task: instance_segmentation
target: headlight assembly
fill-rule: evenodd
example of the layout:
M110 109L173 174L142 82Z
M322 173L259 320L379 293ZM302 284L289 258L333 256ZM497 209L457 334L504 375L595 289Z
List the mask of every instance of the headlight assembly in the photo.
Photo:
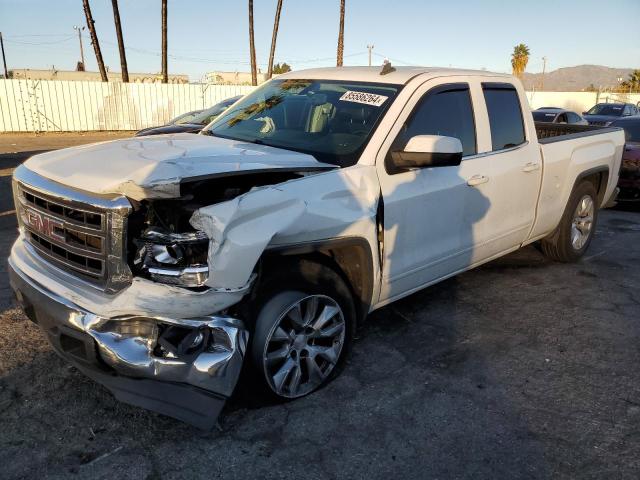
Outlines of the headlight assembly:
M207 261L209 240L204 232L170 233L158 228L149 228L142 233L141 238L134 241L137 248L133 263L138 273L158 282L186 287L198 287L203 286L208 277L208 266Z

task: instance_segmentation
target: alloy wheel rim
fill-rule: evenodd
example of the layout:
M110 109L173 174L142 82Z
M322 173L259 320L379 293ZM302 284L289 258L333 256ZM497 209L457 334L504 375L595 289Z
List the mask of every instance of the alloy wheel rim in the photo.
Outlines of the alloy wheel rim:
M589 195L585 195L579 201L573 216L571 231L571 242L574 249L578 250L582 249L587 242L591 234L593 226L593 220L595 209L593 198Z
M282 313L269 334L263 354L264 371L270 387L277 394L284 397L296 398L307 394L321 386L334 369L340 356L345 340L345 322L343 313L338 303L331 298L323 295L310 295L299 300L290 306Z

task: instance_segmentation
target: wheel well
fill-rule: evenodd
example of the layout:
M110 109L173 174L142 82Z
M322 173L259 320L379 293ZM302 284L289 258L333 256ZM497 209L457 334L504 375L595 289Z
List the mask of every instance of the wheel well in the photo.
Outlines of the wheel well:
M609 173L608 169L598 169L597 171L591 170L585 172L577 179L575 183L574 188L583 181L587 181L593 184L594 188L596 189L598 202L598 207L602 206L604 202L604 197L606 190L608 182Z
M339 239L330 241L314 242L275 248L266 251L262 258L260 267L263 273L282 268L283 262L289 265L304 260L320 264L331 269L341 276L349 288L355 303L358 322L362 321L368 313L371 302L373 290L373 263L371 255L371 248L366 240L355 238L351 239Z

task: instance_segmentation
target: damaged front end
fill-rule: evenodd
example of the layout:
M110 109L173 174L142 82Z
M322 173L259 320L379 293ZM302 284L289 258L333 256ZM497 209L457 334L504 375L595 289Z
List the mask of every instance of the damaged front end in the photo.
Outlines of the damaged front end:
M50 291L30 278L10 259L10 281L18 299L29 318L40 326L57 352L87 375L108 388L119 400L176 418L204 429L212 428L227 399L232 394L240 374L248 340L248 333L242 321L229 316L221 315L187 319L140 316L105 318L89 312Z
M14 173L14 190L21 234L13 246L9 264L11 286L29 318L40 326L57 352L86 374L109 389L119 400L174 417L204 429L212 428L227 399L231 396L240 375L249 335L236 305L250 290L257 275L251 270L238 285L212 286L212 275L220 276L209 255L213 241L207 233L191 224L193 216L204 207L224 204L257 188L303 177L306 173L288 170L199 178L181 181L175 198L155 197L136 199L118 194L93 196L48 180L22 166ZM107 265L94 278L79 274L71 259L82 260L80 253ZM122 280L115 290L104 289L114 271ZM120 222L109 221L116 207L126 206L126 214L119 214ZM44 257L42 244L50 248ZM76 212L82 212L82 225ZM30 223L32 217L40 221Z
M106 386L119 400L153 410L209 430L213 426L227 398L231 396L239 378L249 338L241 301L251 290L259 272L261 254L270 246L345 236L365 237L375 246L374 230L378 188L373 168L357 168L340 175L316 175L336 168L327 165L299 168L285 168L181 179L171 199L164 195L139 197L117 194L104 195L106 213L113 197L132 205L118 231L110 233L107 225L100 233L107 247L113 239L121 239L121 249L117 255L111 250L93 252L95 257L118 261L127 283L115 292L107 291L43 258L32 243L24 223L9 260L10 282L27 315L44 330L55 350L89 376ZM75 220L58 215L77 208L94 209L86 200L96 198L30 173L22 165L14 175L14 184L27 186L37 192L47 210L38 203L26 206L56 228L53 238L45 228L37 234L52 246L72 249L61 236L77 227ZM305 181L289 181L314 176Z

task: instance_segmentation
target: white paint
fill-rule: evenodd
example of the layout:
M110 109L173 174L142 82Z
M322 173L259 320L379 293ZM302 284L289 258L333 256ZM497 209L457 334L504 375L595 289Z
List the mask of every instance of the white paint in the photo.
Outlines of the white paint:
M352 237L365 238L373 252L377 249L375 218L379 195L379 189L375 169L356 165L345 169L337 169L272 186L255 189L232 200L202 208L195 213L191 220L192 227L206 232L210 239L209 262L210 275L206 285L218 288L234 288L246 282L266 247L330 238Z
M27 168L40 175L70 187L94 193L107 194L121 193L136 200L147 198L171 198L179 196L179 184L182 179L245 171L284 168L334 168L334 166L318 162L311 155L266 146L202 135L183 133L177 134L128 138L55 150L33 156L24 163Z
M409 139L404 149L405 152L427 153L463 153L463 148L461 142L458 138L436 135L417 135Z

